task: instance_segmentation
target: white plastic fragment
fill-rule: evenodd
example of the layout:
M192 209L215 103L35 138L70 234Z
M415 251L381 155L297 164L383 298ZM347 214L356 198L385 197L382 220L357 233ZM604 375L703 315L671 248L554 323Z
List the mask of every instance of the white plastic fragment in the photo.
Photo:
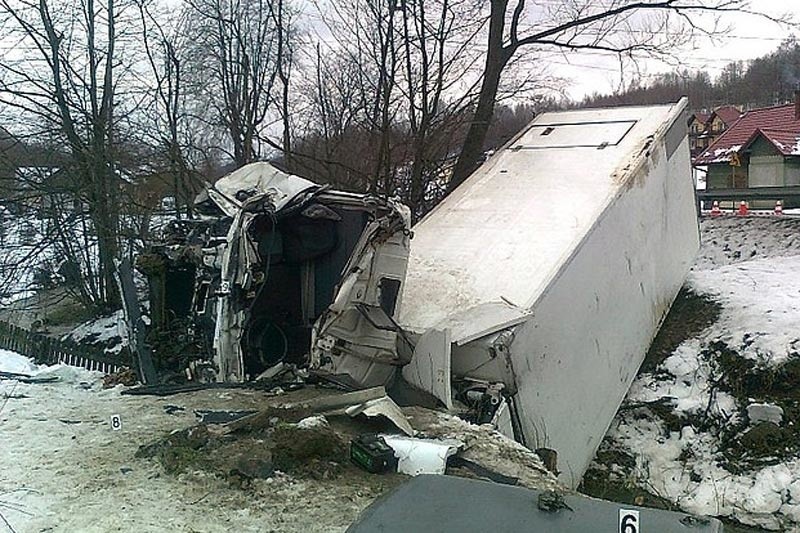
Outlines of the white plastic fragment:
M299 421L296 425L297 428L304 429L308 429L324 427L328 427L328 421L324 416L320 415L316 415L307 417Z
M748 418L752 424L756 424L760 422L771 422L777 425L782 424L784 412L781 407L773 404L765 403L754 403L747 406L747 410Z
M422 474L444 474L448 457L457 453L464 443L454 439L422 439L393 435L382 435L388 445L393 449L398 460L398 472L414 476Z

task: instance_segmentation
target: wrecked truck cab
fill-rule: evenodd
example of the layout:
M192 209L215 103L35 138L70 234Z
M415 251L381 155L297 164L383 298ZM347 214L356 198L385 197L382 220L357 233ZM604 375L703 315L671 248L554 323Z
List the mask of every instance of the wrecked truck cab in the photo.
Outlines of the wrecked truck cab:
M253 379L280 362L308 363L309 354L317 367L337 373L337 362L353 357L382 361L396 360L398 331L384 326L393 323L404 281L410 238L408 209L396 202L376 196L338 191L283 172L266 163L252 163L232 172L207 189L206 204L215 209L200 219L174 224L148 256L158 256L164 268L148 270L152 298L166 311L160 318L162 324L176 319L188 322L183 332L197 337L196 345L206 345L205 358L198 353L192 361L183 361L184 371L190 379L233 382Z

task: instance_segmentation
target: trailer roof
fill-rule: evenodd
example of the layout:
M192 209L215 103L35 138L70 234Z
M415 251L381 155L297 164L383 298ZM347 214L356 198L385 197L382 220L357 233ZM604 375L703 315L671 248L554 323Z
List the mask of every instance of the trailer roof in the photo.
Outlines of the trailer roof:
M462 342L523 320L549 283L568 260L607 207L629 186L653 139L662 137L687 107L684 98L676 104L567 111L541 114L519 135L488 160L456 190L413 228L414 234L399 323L408 329L421 332L433 327L452 327L455 342ZM686 119L682 119L681 139L685 136Z

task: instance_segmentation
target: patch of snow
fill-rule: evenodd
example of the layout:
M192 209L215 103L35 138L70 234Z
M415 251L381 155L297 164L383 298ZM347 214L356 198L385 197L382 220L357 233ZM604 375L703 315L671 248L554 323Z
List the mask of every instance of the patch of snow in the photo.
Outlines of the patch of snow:
M782 363L800 352L800 331L796 328L800 321L800 269L800 255L754 260L709 270L696 270L689 275L688 284L695 292L711 296L722 305L722 315L711 333L747 357L768 364Z
M316 415L307 417L299 421L296 426L301 429L308 429L326 427L329 425L327 419L322 415Z
M623 473L629 480L676 504L685 511L698 514L729 517L744 524L775 530L797 530L800 526L800 458L779 458L776 464L754 466L747 470L734 473L723 466L725 444L714 429L741 422L746 411L752 421L781 422L780 407L765 402L740 404L732 395L715 387L719 370L709 359L709 345L721 340L743 356L769 366L779 365L800 352L800 221L788 217L703 219L701 224L702 248L686 284L694 291L709 296L722 307L717 322L683 343L652 372L640 374L634 381L624 404L608 433L606 444L635 457L635 468ZM679 416L685 425L679 432L669 428L653 410L639 408L655 402ZM691 426L697 416L709 423Z
M800 483L800 461L795 460L736 475L719 466L718 455L719 443L711 433L687 431L688 427L681 432L666 432L661 422L650 417L638 418L627 414L620 417L612 428L609 434L617 445L624 449L635 451L636 465L632 474L633 480L660 496L676 503L685 511L700 515L731 517L745 524L773 529L790 528L798 514L798 500L792 497L789 488L794 483ZM681 460L681 455L688 455L689 459ZM800 484L794 486L797 494Z
M103 346L107 353L118 354L127 343L128 336L127 327L122 310L119 310L108 316L99 318L85 322L74 329L64 337L77 342Z
M741 145L735 145L728 148L719 148L715 150L710 154L713 159L703 162L707 164L725 162L729 161L732 154L737 153L741 149Z
M675 412L686 415L701 414L706 413L711 416L715 416L730 420L735 420L737 409L735 399L726 392L714 390L712 370L709 364L698 356L701 348L700 340L693 339L680 345L671 356L662 363L661 368L669 372L670 376L643 374L634 381L626 400L631 403L648 403L666 399L671 403Z
M31 359L11 351L0 349L0 372L31 375L37 372L38 368Z
M71 366L61 363L53 365L38 365L30 358L8 350L0 350L0 372L4 372L41 377L57 377L59 382L73 384L85 384L89 388L98 385L104 374L100 372L87 370L83 368Z
M387 489L376 476L374 485L353 486L340 480L311 480L278 475L269 480L255 480L246 492L209 473L191 470L178 476L166 475L156 462L134 457L139 445L148 443L172 430L195 425L194 409L252 410L263 407L264 393L253 391L227 391L232 399L220 399L219 391L211 390L164 398L120 395L120 389L89 389L60 382L33 384L0 380L0 395L11 395L0 415L0 511L17 532L59 531L72 532L145 531L150 532L203 531L208 533L277 531L311 533L344 531L362 510ZM122 430L113 431L110 422L112 414L122 417ZM166 415L163 406L177 403L186 409Z

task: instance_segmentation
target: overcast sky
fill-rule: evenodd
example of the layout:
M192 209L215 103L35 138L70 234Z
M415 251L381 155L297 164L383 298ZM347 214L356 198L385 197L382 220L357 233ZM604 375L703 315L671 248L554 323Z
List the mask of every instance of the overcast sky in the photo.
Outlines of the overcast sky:
M714 79L724 66L732 61L753 59L771 52L787 37L794 34L800 41L800 33L797 29L779 25L759 17L731 13L722 20L731 28L731 32L714 43L704 41L696 43L696 49L681 50L681 66L694 70L704 68ZM620 81L619 61L613 56L595 53L591 54L571 54L553 59L552 73L569 79L567 90L569 97L579 99L595 91L607 93L619 87ZM751 7L775 16L785 13L793 14L795 22L800 23L800 0L754 0ZM645 77L651 77L659 72L674 71L676 67L659 61L650 60L640 62L641 69ZM631 81L628 74L626 81Z

